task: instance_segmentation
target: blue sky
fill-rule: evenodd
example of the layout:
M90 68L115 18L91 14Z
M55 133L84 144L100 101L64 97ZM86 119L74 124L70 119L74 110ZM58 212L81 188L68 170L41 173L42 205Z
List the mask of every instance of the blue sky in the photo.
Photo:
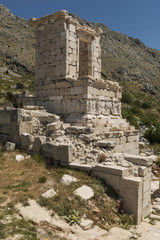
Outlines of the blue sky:
M156 49L160 50L160 0L78 0L80 1L74 0L0 0L0 4L1 4L7 7L16 15L27 20L32 17L41 17L55 12L59 10L65 9L70 12L72 12L81 17L89 21L105 23L111 29L128 35L133 37L138 38L148 46Z

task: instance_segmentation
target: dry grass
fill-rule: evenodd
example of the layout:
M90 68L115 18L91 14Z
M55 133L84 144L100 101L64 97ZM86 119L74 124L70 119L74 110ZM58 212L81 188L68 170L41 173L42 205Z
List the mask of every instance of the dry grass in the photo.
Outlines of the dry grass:
M0 239L7 239L8 236L17 233L22 234L25 240L30 239L35 240L39 239L36 232L37 226L32 222L16 218L17 212L14 206L20 201L26 207L28 204L28 199L35 199L42 206L46 207L51 210L53 217L55 213L61 216L70 218L70 214L77 211L78 217L85 217L93 220L95 224L107 230L111 227L120 224L121 215L118 214L116 196L112 189L103 185L101 181L86 174L81 172L63 168L47 168L41 157L35 156L29 159L27 158L19 163L15 159L16 154L20 154L17 152L5 152L1 151L0 154L0 217L3 223L8 216L12 217L11 223L0 224L1 233L0 234ZM78 197L73 195L74 190L83 185L83 183L93 188L95 195L91 200L85 201ZM63 174L69 174L78 179L79 181L68 186L63 185L60 180ZM54 198L48 199L41 198L41 194L53 187L58 194ZM47 239L53 239L57 239L53 237L56 233L55 232L51 238L47 234Z

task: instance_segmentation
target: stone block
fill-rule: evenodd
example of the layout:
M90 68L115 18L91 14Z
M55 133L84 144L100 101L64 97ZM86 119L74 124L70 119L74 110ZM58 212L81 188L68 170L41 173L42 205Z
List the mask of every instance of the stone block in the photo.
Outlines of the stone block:
M71 169L76 169L86 172L90 173L93 166L94 165L84 164L70 163L69 166Z
M58 122L54 122L47 125L47 131L49 132L53 132L61 128L62 123L60 121Z
M21 140L21 144L23 147L27 149L30 148L30 147L33 143L34 142L34 138L33 135L32 135L28 133L22 133L20 136Z
M46 141L46 136L39 136L35 137L33 145L33 147L32 151L37 153L41 153L40 152L42 148L42 146Z
M46 143L42 145L42 152L44 156L49 158L54 159L54 154L55 144L54 144L50 142L46 142Z
M6 150L9 151L13 151L15 148L15 143L9 142L7 142L5 146Z
M111 186L117 193L118 195L120 192L120 182L121 176L117 175L110 174L102 172L99 172L93 171L93 175L103 180L106 184Z
M149 169L149 168L144 166L140 166L138 169L138 173L140 177L143 177L148 173Z
M10 133L11 135L11 129L10 124L3 122L5 123L1 123L0 126L0 133L9 135Z
M142 182L141 178L135 177L125 177L125 178L121 180L120 196L123 198L123 202L124 210L130 214L133 214L138 224L141 220L142 208Z
M100 165L100 164L92 168L93 173L95 172L99 172L109 174L120 176L124 177L128 175L128 169L120 166L108 166L110 167L102 165Z
M42 148L42 152L44 155L45 156L52 159L56 161L59 161L61 165L62 164L70 164L68 163L72 162L72 148L71 146L66 144L67 145L56 145L53 143L47 143L43 144Z
M126 160L135 164L143 166L150 166L152 163L152 158L148 157L146 157L139 155L125 154L124 155L125 160Z
M114 141L110 141L102 140L104 141L99 141L95 144L98 146L104 148L114 148L115 147L117 143Z
M10 124L11 120L11 111L7 110L0 110L0 126L4 124L5 123L6 124Z
M71 146L66 144L66 146L64 143L63 145L57 146L55 147L54 158L55 160L59 160L60 162L60 164L68 164L72 162L72 148Z
M90 199L94 196L94 192L93 189L88 186L84 185L83 186L77 189L73 192L73 194L79 196L83 199L86 200Z

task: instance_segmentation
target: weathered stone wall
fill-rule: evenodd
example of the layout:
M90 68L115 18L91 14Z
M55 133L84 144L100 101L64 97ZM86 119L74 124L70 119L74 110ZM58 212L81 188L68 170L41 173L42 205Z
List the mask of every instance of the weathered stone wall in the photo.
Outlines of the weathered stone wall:
M35 94L36 100L36 104L40 106L44 106L45 109L50 112L61 115L61 117L67 121L69 115L75 117L80 120L82 119L83 115L87 115L86 114L98 116L99 115L107 116L111 115L116 116L121 116L121 104L120 100L121 96L121 90L116 83L107 82L102 81L97 83L90 79L84 78L83 81L78 80L74 81L69 80L67 81L55 81L51 83L53 84L42 86L36 86Z

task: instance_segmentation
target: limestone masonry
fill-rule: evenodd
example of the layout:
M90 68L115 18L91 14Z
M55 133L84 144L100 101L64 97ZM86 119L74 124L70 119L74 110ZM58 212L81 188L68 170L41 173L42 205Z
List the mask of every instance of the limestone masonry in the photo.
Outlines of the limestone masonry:
M101 52L100 41L101 29L92 29L86 26L82 26L65 11L63 10L48 16L37 19L31 19L31 24L35 26L36 42L36 55L35 92L34 97L24 95L20 95L17 99L16 105L23 108L3 110L0 111L0 138L4 142L10 141L32 153L41 153L54 164L58 164L86 171L102 179L108 184L110 184L123 200L124 209L129 213L134 215L138 223L151 212L151 167L154 156L147 157L139 155L139 132L125 120L121 115L121 89L116 82L108 81L101 78Z

